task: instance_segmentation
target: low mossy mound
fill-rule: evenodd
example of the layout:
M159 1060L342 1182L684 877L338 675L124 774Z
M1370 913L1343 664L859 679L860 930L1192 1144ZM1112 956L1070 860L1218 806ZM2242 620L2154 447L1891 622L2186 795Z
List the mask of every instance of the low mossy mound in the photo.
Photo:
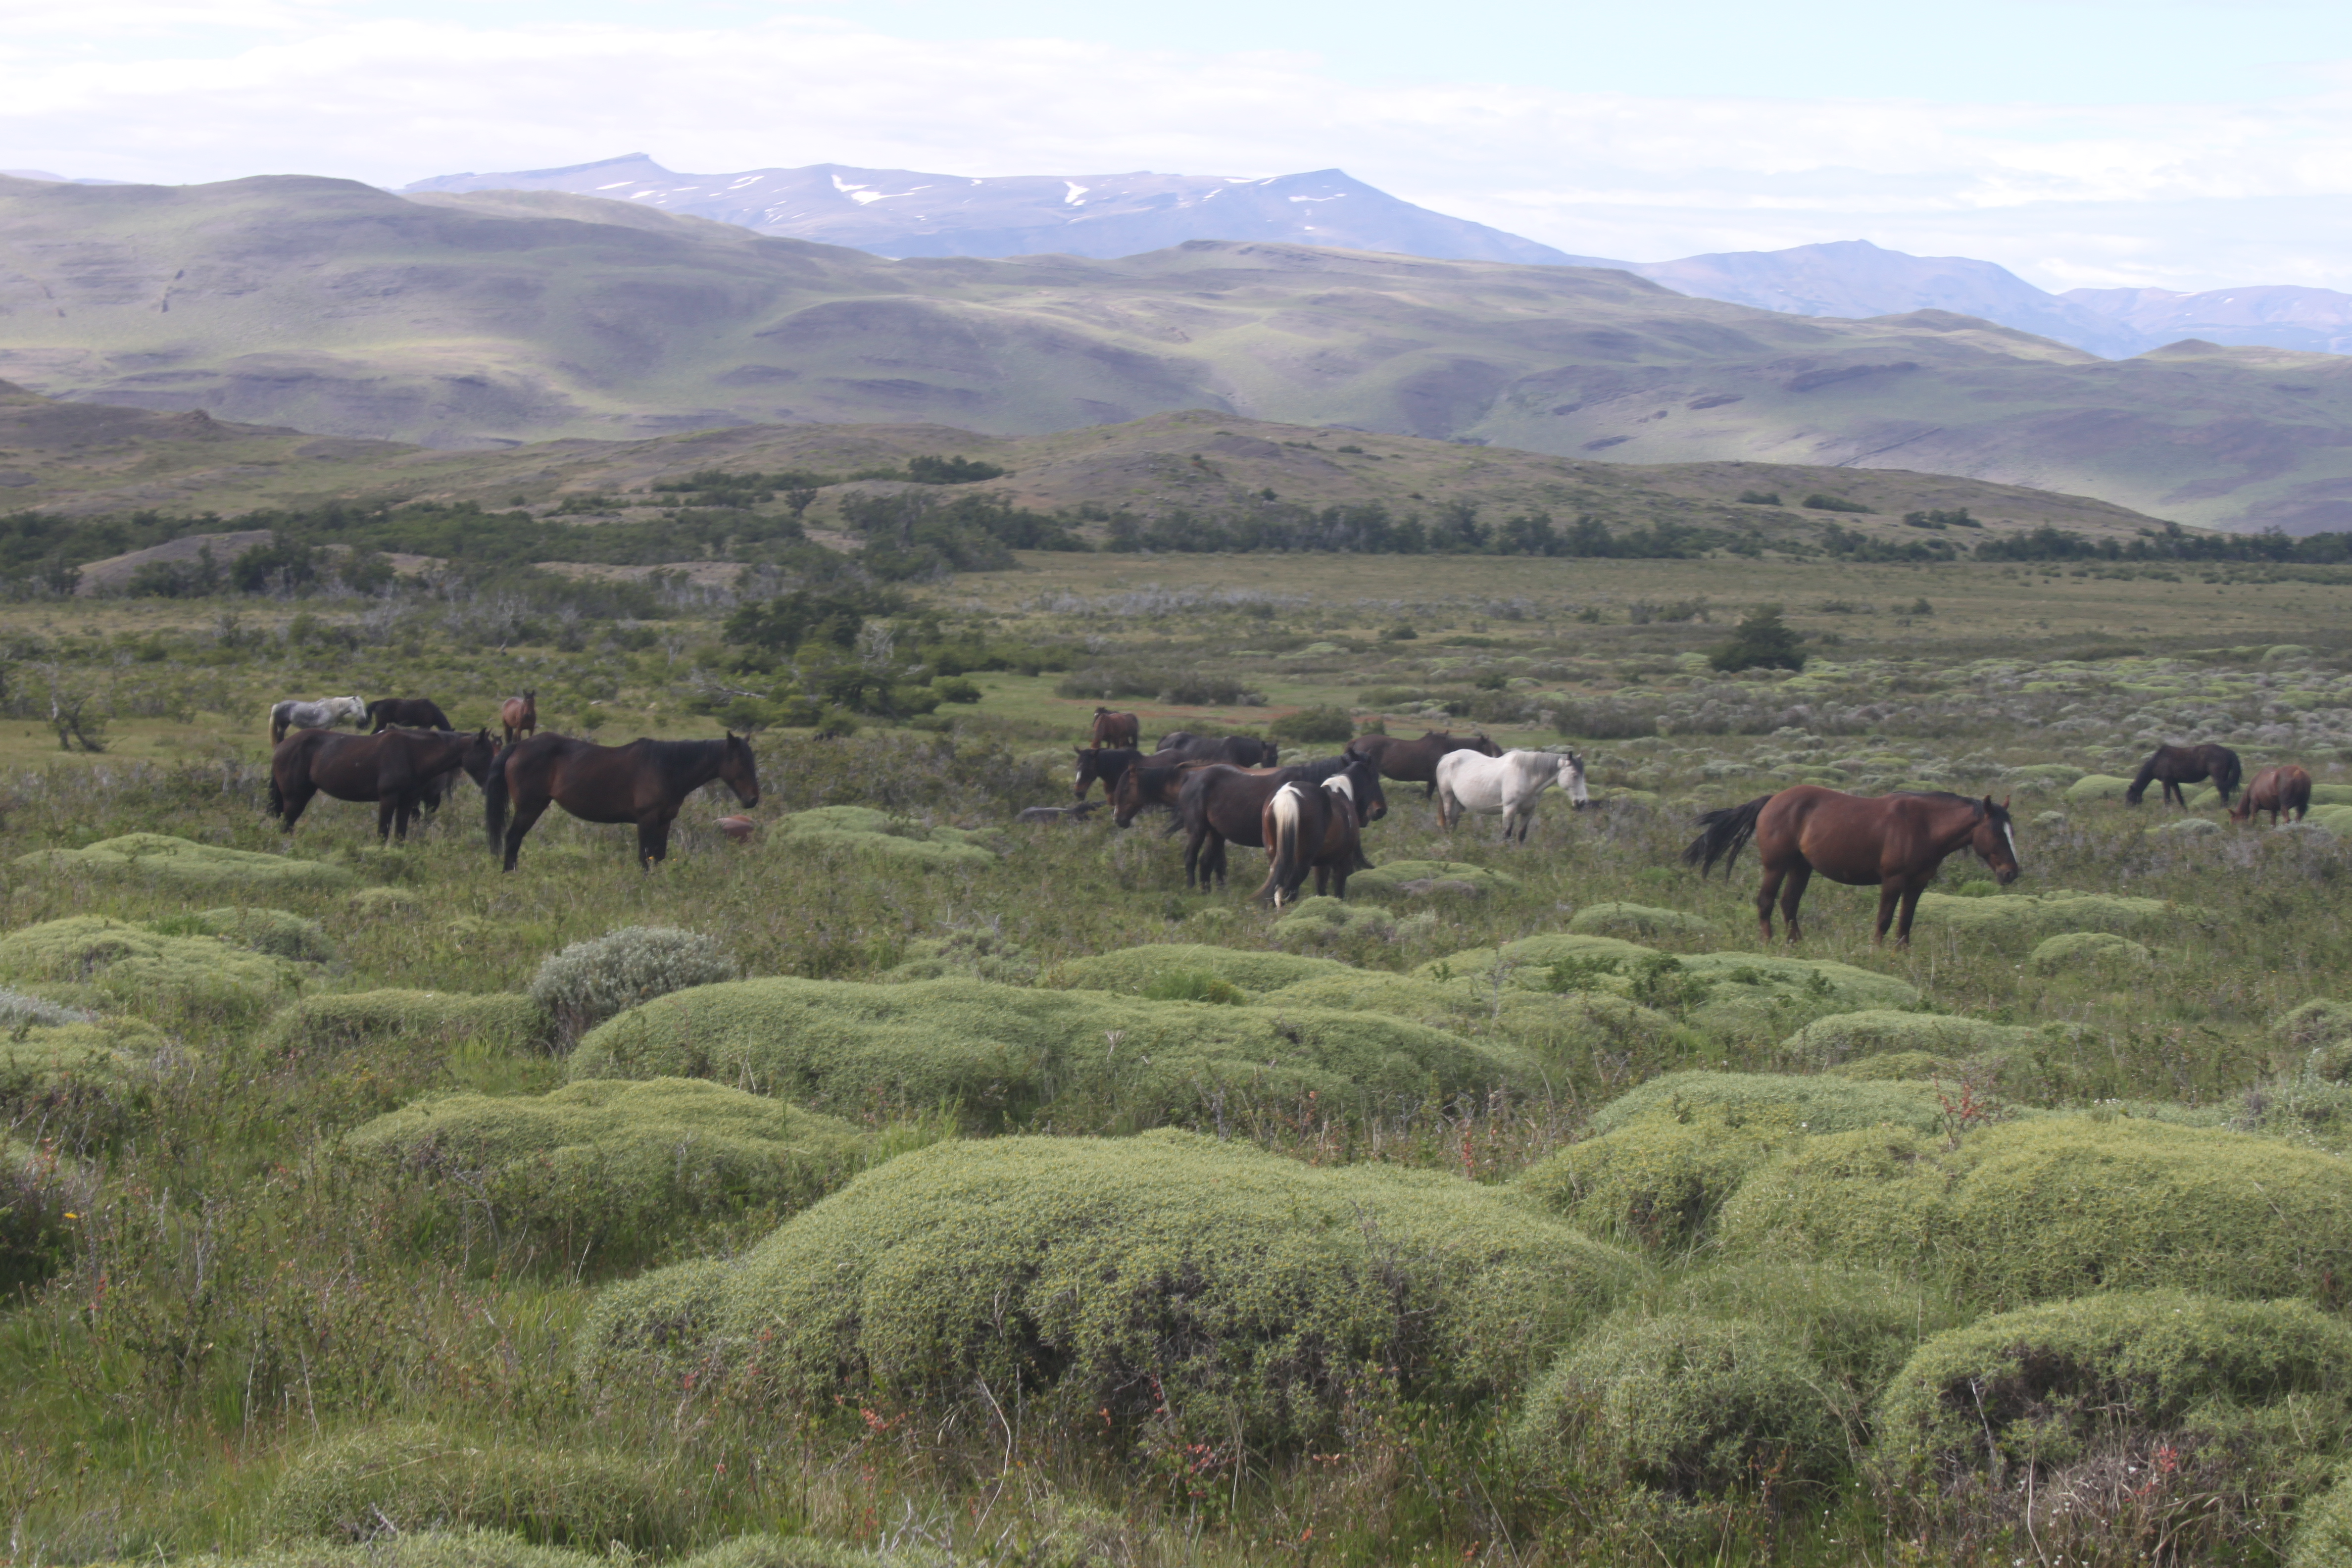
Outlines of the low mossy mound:
M816 1201L864 1166L867 1140L851 1124L705 1079L576 1082L539 1097L462 1094L422 1101L364 1123L344 1136L341 1153L361 1170L444 1199L420 1217L430 1232L421 1244L445 1251L543 1250L568 1268L612 1266L648 1255L683 1226L711 1217L762 1212L779 1219ZM494 1231L478 1223L483 1203L497 1218Z
M2035 1030L1974 1018L1882 1009L1832 1016L1816 1020L1785 1040L1783 1049L1797 1060L1818 1070L1886 1053L1916 1053L1940 1059L1958 1059L2031 1048L2041 1040Z
M925 1110L954 1105L968 1128L1005 1131L1047 1115L1064 1126L1136 1127L1238 1112L1244 1104L1297 1104L1311 1093L1323 1111L1341 1115L1437 1093L1478 1092L1530 1076L1519 1053L1376 1014L1153 1001L1087 990L1042 990L959 979L885 984L772 978L679 991L622 1015L586 1036L569 1064L572 1079L695 1077L738 1084L829 1112L861 1113L876 1105Z
M871 1170L730 1265L690 1265L681 1280L658 1273L604 1291L580 1333L580 1368L592 1387L659 1374L680 1357L678 1323L699 1342L685 1352L727 1367L737 1388L813 1415L835 1413L838 1400L920 1413L926 1421L1017 1397L1034 1421L1058 1422L1068 1435L1122 1446L1143 1428L1285 1450L1331 1434L1347 1408L1391 1397L1460 1400L1506 1393L1549 1359L1580 1321L1639 1275L1633 1261L1497 1192L1446 1175L1367 1165L1317 1168L1240 1144L1163 1130L1131 1139L1024 1138L933 1145Z
M2195 816L2183 816L2171 821L2153 826L2144 830L2145 836L2168 839L2183 839L2220 836L2223 830L2221 823L2210 818Z
M2105 802L2121 802L2129 789L2131 780L2124 777L2094 773L2084 774L2065 788L2064 795L2067 800L2081 803Z
M1688 1045L1685 1032L1668 1017L1611 992L1574 991L1557 993L1495 988L1466 980L1440 982L1421 973L1350 970L1300 982L1257 998L1264 1007L1301 1006L1382 1013L1478 1038L1497 1037L1513 1043L1546 1069L1566 1065L1587 1066L1593 1051L1680 1049Z
M2154 961L2149 948L2124 937L2105 931L2075 931L2050 937L2036 944L2026 962L2027 972L2041 975L2084 975L2112 977L2147 969Z
M350 1542L324 1539L284 1541L234 1554L197 1554L172 1559L174 1568L610 1568L614 1558L599 1550L535 1544L520 1534L497 1530L447 1529L395 1533ZM876 1552L806 1536L750 1535L736 1537L691 1556L669 1559L670 1568L950 1568L950 1558L916 1547ZM92 1568L152 1568L151 1560L118 1561Z
M0 1121L71 1149L105 1142L126 1131L148 1106L163 1070L180 1058L159 1030L138 1020L112 1018L53 1026L32 1026L0 1037Z
M1737 1122L1719 1103L1693 1110L1685 1115L1653 1114L1621 1122L1607 1131L1560 1149L1525 1172L1517 1182L1521 1192L1589 1234L1654 1249L1682 1250L1702 1240L1712 1218L1749 1173L1798 1135L1774 1123Z
M1585 933L1556 933L1525 939L1501 947L1466 950L1421 965L1412 973L1443 983L1474 980L1491 991L1499 969L1507 986L1541 991L1597 991L1620 995L1718 1035L1779 1039L1814 1018L1842 1013L1914 1006L1922 999L1916 988L1899 979L1838 962L1739 952L1665 953L1620 938Z
M769 823L763 837L772 846L822 847L845 850L899 865L921 868L974 867L996 864L999 858L978 832L919 824L865 806L838 805L815 808L782 816Z
M1479 866L1450 861L1398 860L1354 873L1349 883L1349 897L1385 899L1446 896L1476 897L1514 889L1519 886L1519 879Z
M1489 979L1501 965L1515 984L1539 983L1543 972L1564 960L1581 966L1606 960L1629 961L1645 957L1657 950L1613 937L1560 932L1521 939L1502 946L1464 950L1422 964L1412 973L1443 981Z
M72 916L0 934L0 979L86 987L124 1007L147 1012L161 1009L194 1009L241 1016L299 992L310 972L302 964L207 935L164 935L146 927L99 916Z
M337 956L332 943L319 922L289 911L264 907L227 906L152 922L151 928L165 934L213 936L254 951L303 963L325 963Z
M2180 925L2200 918L2202 911L2155 899L2055 890L2042 894L2004 893L1990 897L1970 898L1928 891L1921 896L1915 928L1923 937L1937 930L1950 930L1969 938L2016 948L2061 932L2105 931L2126 935Z
M1719 1111L1730 1126L1812 1136L1886 1126L1933 1131L1945 1126L1946 1113L1931 1084L1862 1081L1836 1077L1727 1073L1696 1070L1666 1074L1644 1083L1602 1106L1591 1118L1591 1131L1600 1134L1633 1121L1660 1117L1680 1121L1708 1111Z
M685 1540L687 1504L677 1480L639 1458L546 1448L535 1442L478 1441L425 1423L399 1423L362 1429L313 1447L291 1461L267 1506L268 1524L276 1534L355 1542L420 1530L472 1526L514 1531L531 1542L602 1550L615 1542L636 1550L676 1547Z
M1396 931L1396 919L1380 906L1347 902L1337 897L1315 895L1286 907L1271 928L1278 939L1291 942L1327 942L1360 938L1385 938Z
M2334 1486L2297 1511L2294 1532L2285 1560L2285 1568L2352 1568L2352 1468L2347 1468Z
M1567 923L1572 933L1619 937L1628 939L1662 937L1700 937L1714 934L1713 922L1687 912L1628 902L1603 902L1579 909Z
M1176 972L1206 973L1250 993L1270 992L1321 976L1362 976L1364 973L1337 960L1280 952L1236 949L1205 944L1170 942L1122 949L1058 963L1045 978L1044 984L1062 988L1139 994L1155 981Z
M2352 1421L2352 1326L2302 1301L2228 1301L2170 1289L2116 1292L2003 1312L1929 1338L1895 1376L1879 1405L1871 1465L1883 1489L1908 1512L1958 1514L1978 1526L2020 1523L2032 1498L2062 1500L2079 1490L2106 1504L2099 1509L2047 1509L2032 1518L2042 1550L2081 1559L2116 1542L2113 1515L2162 1487L2160 1531L2183 1562L2210 1561L2225 1548L2278 1539L2297 1501L2324 1493Z
M193 893L284 889L343 890L356 886L359 878L344 868L274 854L234 849L158 834L136 833L98 842L79 849L49 849L21 857L16 863L26 869L142 877Z
M2352 1271L2352 1161L2246 1133L2114 1117L2050 1116L1980 1128L1951 1146L1946 1138L1893 1127L1811 1137L1753 1173L1723 1208L1715 1233L1730 1252L1895 1268L1946 1282L1964 1299L1998 1309L2104 1289L2172 1287L2237 1298L2306 1296L2334 1301Z
M529 996L508 993L479 994L387 989L305 997L277 1013L261 1037L266 1049L286 1059L301 1058L399 1045L449 1049L465 1043L493 1050L517 1052L544 1047L551 1038L552 1023L545 1009Z

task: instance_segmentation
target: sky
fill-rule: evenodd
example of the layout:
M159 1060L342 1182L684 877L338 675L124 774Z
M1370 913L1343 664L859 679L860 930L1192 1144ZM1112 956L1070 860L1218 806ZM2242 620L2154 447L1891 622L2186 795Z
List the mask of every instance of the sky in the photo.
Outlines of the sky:
M1969 5L1824 0L1408 5L1383 0L1201 0L1151 6L1054 0L567 0L567 4L369 0L0 0L0 167L172 184L293 172L397 185L438 174L545 168L643 151L674 170L711 173L831 162L971 175L1159 171L1249 176L1336 167L1410 200L1582 254L1641 261L1856 237L1917 254L1979 256L2047 288L2303 283L2352 290L2352 5L2289 0L1979 0Z

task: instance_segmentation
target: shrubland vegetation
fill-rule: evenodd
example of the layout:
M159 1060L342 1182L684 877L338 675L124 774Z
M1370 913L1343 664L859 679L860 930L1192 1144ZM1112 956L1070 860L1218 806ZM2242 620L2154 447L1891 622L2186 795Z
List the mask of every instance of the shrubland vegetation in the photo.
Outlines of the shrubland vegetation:
M2329 1563L2345 1549L2351 1451L2352 942L2333 912L2352 880L2352 647L2326 567L2160 558L1843 565L1800 559L1431 561L1286 554L1216 579L1105 551L1024 552L1015 571L891 578L832 552L750 561L730 581L573 579L507 564L369 583L332 550L261 591L20 600L4 612L9 720L0 722L0 1499L15 1559L586 1568L592 1558L751 1568L887 1562ZM1507 744L1576 745L1597 801L1581 814L1550 797L1527 848L1438 830L1417 786L1394 785L1349 899L1261 910L1241 850L1232 894L1191 895L1157 819L1015 824L1018 807L1067 800L1070 750L1105 694L1138 702L1146 731L1259 729L1314 753L1359 729L1484 724ZM278 696L430 694L469 727L528 684L548 728L618 739L755 727L764 798L746 844L715 829L733 799L691 801L657 874L634 869L626 831L547 817L514 875L496 872L469 786L405 847L377 847L367 808L319 805L289 842L261 816L265 711ZM1677 861L1692 812L1803 781L2009 797L2028 876L2007 890L1951 862L1905 952L1868 945L1874 893L1813 884L1802 951L1758 945L1750 875L1699 881ZM2273 833L2118 799L2153 741L2216 739L2319 780L2313 823ZM51 700L79 701L104 750L61 752Z

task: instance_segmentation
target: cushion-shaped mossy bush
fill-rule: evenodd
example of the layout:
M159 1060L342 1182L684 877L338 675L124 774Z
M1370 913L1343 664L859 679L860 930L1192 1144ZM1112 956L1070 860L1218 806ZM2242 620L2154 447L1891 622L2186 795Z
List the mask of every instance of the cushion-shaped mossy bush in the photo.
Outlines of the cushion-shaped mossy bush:
M1702 1241L1710 1220L1749 1173L1799 1134L1773 1121L1735 1121L1721 1104L1701 1107L1682 1117L1662 1112L1619 1122L1609 1131L1557 1151L1523 1173L1517 1183L1520 1191L1587 1233L1650 1248L1681 1250Z
M2241 1132L2102 1115L2052 1115L1980 1128L1951 1146L1946 1139L1890 1127L1811 1138L1752 1173L1720 1212L1715 1234L1728 1252L1899 1268L1945 1282L1966 1300L1997 1309L2103 1289L2177 1287L2234 1298L2307 1296L2333 1301L2352 1272L2352 1162L2319 1151Z
M2064 792L2065 799L2080 803L2106 802L2122 802L2130 786L2131 780L2121 776L2093 773L2084 774L2070 784Z
M734 960L715 939L698 932L666 926L628 926L570 944L541 962L527 990L553 1021L558 1046L567 1046L593 1026L630 1007L678 990L733 980L739 972Z
M1312 896L1285 907L1273 924L1272 930L1278 941L1311 942L1329 942L1360 938L1385 938L1396 931L1396 918L1378 905L1346 902L1334 896Z
M1486 895L1515 889L1520 885L1517 878L1469 863L1433 860L1398 860L1385 862L1369 870L1359 870L1351 876L1348 889L1351 897L1391 899L1457 893L1465 896ZM1441 888L1435 884L1455 884Z
M337 891L354 888L360 879L347 868L274 854L229 848L158 834L136 833L100 841L81 848L41 850L20 858L16 864L29 870L140 877L187 893L226 893L301 889Z
M32 1026L0 1036L0 1121L72 1148L107 1142L125 1131L147 1109L163 1071L181 1059L161 1031L142 1022L123 1017L52 1026Z
M1700 937L1714 934L1714 923L1693 913L1633 903L1612 901L1590 905L1577 910L1568 922L1569 931L1575 933L1613 936L1630 939L1664 937Z
M1598 1134L1634 1121L1658 1117L1683 1120L1718 1110L1729 1126L1752 1128L1776 1135L1839 1133L1884 1126L1937 1131L1948 1117L1932 1084L1858 1080L1840 1077L1732 1073L1690 1069L1657 1077L1612 1100L1594 1113L1590 1127Z
M1810 1068L1824 1068L1883 1053L1921 1053L1941 1058L1962 1058L2032 1047L2042 1039L2035 1030L1969 1017L1880 1009L1821 1017L1789 1037L1781 1048L1792 1058Z
M1580 966L1638 960L1657 951L1617 937L1557 931L1522 939L1499 946L1463 950L1420 964L1412 973L1442 981L1490 979L1499 966L1505 969L1511 984L1542 985L1546 971L1565 960Z
M1895 977L1834 961L1723 952L1670 954L1613 936L1554 932L1493 948L1471 949L1421 964L1413 974L1444 982L1466 979L1492 984L1499 968L1508 984L1526 989L1605 991L1663 1011L1677 1013L1687 1024L1717 1034L1778 1039L1815 1018L1840 1013L1915 1006L1921 999L1916 988Z
M656 1274L605 1290L580 1331L581 1369L592 1388L637 1377L643 1317L708 1323L703 1355L729 1369L736 1386L807 1413L833 1413L837 1399L939 1416L994 1398L1021 1397L1034 1420L1059 1422L1071 1438L1125 1442L1142 1422L1261 1447L1291 1447L1330 1433L1347 1407L1371 1397L1475 1398L1507 1393L1549 1360L1580 1322L1640 1274L1637 1263L1501 1193L1446 1175L1365 1165L1318 1169L1242 1144L1163 1130L1130 1139L1023 1138L931 1145L869 1171L728 1266L697 1265L683 1291Z
M1930 1337L1892 1381L1877 1409L1870 1467L1885 1491L1907 1510L2014 1516L2032 1492L2063 1496L2079 1478L2112 1496L2116 1471L2135 1484L2158 1477L2161 1448L2191 1483L2194 1502L2176 1508L2172 1541L2187 1562L2206 1560L2229 1543L2277 1537L2297 1501L2325 1492L2352 1420L2352 1325L2302 1300L2232 1301L2172 1289L2106 1293L1999 1313ZM2038 1520L2045 1551L2060 1528L2081 1540L2111 1521L2052 1514Z
M712 1077L824 1110L859 1115L877 1105L926 1110L953 1105L968 1128L1003 1131L1046 1115L1063 1126L1132 1128L1240 1110L1252 1102L1294 1104L1311 1092L1327 1112L1342 1115L1403 1100L1497 1087L1529 1077L1524 1057L1502 1042L1481 1043L1377 1014L1154 1001L1087 990L1046 990L957 979L893 984L771 978L691 989L634 1008L588 1034L572 1058L571 1078Z
M2075 931L2049 937L2035 945L2026 962L2028 972L2040 975L2090 975L2097 977L2113 977L2147 970L2154 960L2149 949L2125 937L2105 931Z
M270 1528L278 1534L359 1542L417 1530L472 1526L511 1531L534 1542L602 1549L614 1542L636 1549L675 1548L686 1540L690 1507L678 1482L645 1459L542 1447L537 1440L474 1439L428 1423L394 1423L356 1430L317 1445L291 1460L266 1508Z
M903 866L920 868L975 867L995 864L999 858L980 833L944 826L929 826L864 806L840 805L815 808L782 816L770 823L764 837L771 847L817 847L852 852Z
M2039 894L2007 892L1986 898L1961 897L1930 890L1921 896L1915 929L1923 936L1942 929L1955 931L1971 941L1985 941L2010 947L2024 945L2051 934L2070 931L2106 931L2128 935L2201 919L2201 910L2157 899L2058 890Z
M2352 1466L2347 1466L2330 1489L2307 1502L2297 1511L2295 1528L2285 1560L2285 1568L2352 1568Z
M337 956L332 943L318 922L290 911L263 907L226 906L152 922L152 928L164 934L213 936L260 952L304 963L325 963Z
M1321 976L1363 976L1365 973L1337 960L1308 955L1238 949L1198 943L1168 942L1127 948L1061 963L1045 975L1043 984L1062 988L1139 994L1150 984L1166 974L1181 971L1211 973L1248 993L1270 992Z
M448 1049L464 1043L496 1051L517 1052L544 1048L551 1039L552 1023L544 1008L529 996L511 993L470 993L386 989L306 996L278 1012L260 1038L265 1049L289 1060L394 1046Z
M1008 941L992 926L961 927L939 939L919 939L906 945L899 962L874 978L894 982L937 979L959 975L1020 985L1034 982L1039 969L1019 944Z
M2324 998L2315 998L2301 1004L2273 1020L2269 1027L2273 1036L2284 1044L2303 1051L2352 1038L2352 1004Z
M345 1135L341 1152L359 1172L418 1189L429 1205L418 1216L423 1247L468 1253L527 1249L551 1256L569 1269L587 1263L604 1269L650 1255L682 1227L710 1217L758 1213L779 1218L807 1206L849 1178L865 1163L866 1139L849 1123L703 1079L575 1081L543 1096L462 1094L424 1100L366 1122Z
M1440 982L1423 974L1350 970L1307 980L1261 995L1258 1004L1268 1008L1300 1006L1382 1013L1480 1038L1496 1037L1512 1042L1545 1070L1589 1065L1593 1050L1649 1055L1689 1048L1685 1031L1664 1016L1611 992L1572 991L1559 993L1496 988L1468 980Z
M2221 836L2223 831L2221 824L2212 819L2200 816L2183 816L2171 821L2156 825L2143 830L2146 836L2168 839L2182 839Z
M145 1012L172 1009L240 1018L299 992L311 971L302 964L207 935L171 935L102 916L71 916L0 934L0 977L23 983L47 982L85 985L127 1007Z

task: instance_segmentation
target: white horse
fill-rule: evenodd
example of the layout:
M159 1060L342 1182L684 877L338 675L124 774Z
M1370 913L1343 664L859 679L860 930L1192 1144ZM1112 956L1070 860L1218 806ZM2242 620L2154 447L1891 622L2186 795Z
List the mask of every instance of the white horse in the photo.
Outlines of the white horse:
M1515 830L1523 844L1541 792L1557 784L1579 809L1589 802L1582 761L1577 754L1511 750L1494 759L1467 750L1448 752L1436 763L1434 783L1441 824L1451 831L1464 812L1504 816L1503 841L1509 842Z
M344 720L359 721L366 716L366 703L358 695L323 699L316 701L283 700L274 705L270 711L270 732L273 744L282 741L289 729L332 728Z

